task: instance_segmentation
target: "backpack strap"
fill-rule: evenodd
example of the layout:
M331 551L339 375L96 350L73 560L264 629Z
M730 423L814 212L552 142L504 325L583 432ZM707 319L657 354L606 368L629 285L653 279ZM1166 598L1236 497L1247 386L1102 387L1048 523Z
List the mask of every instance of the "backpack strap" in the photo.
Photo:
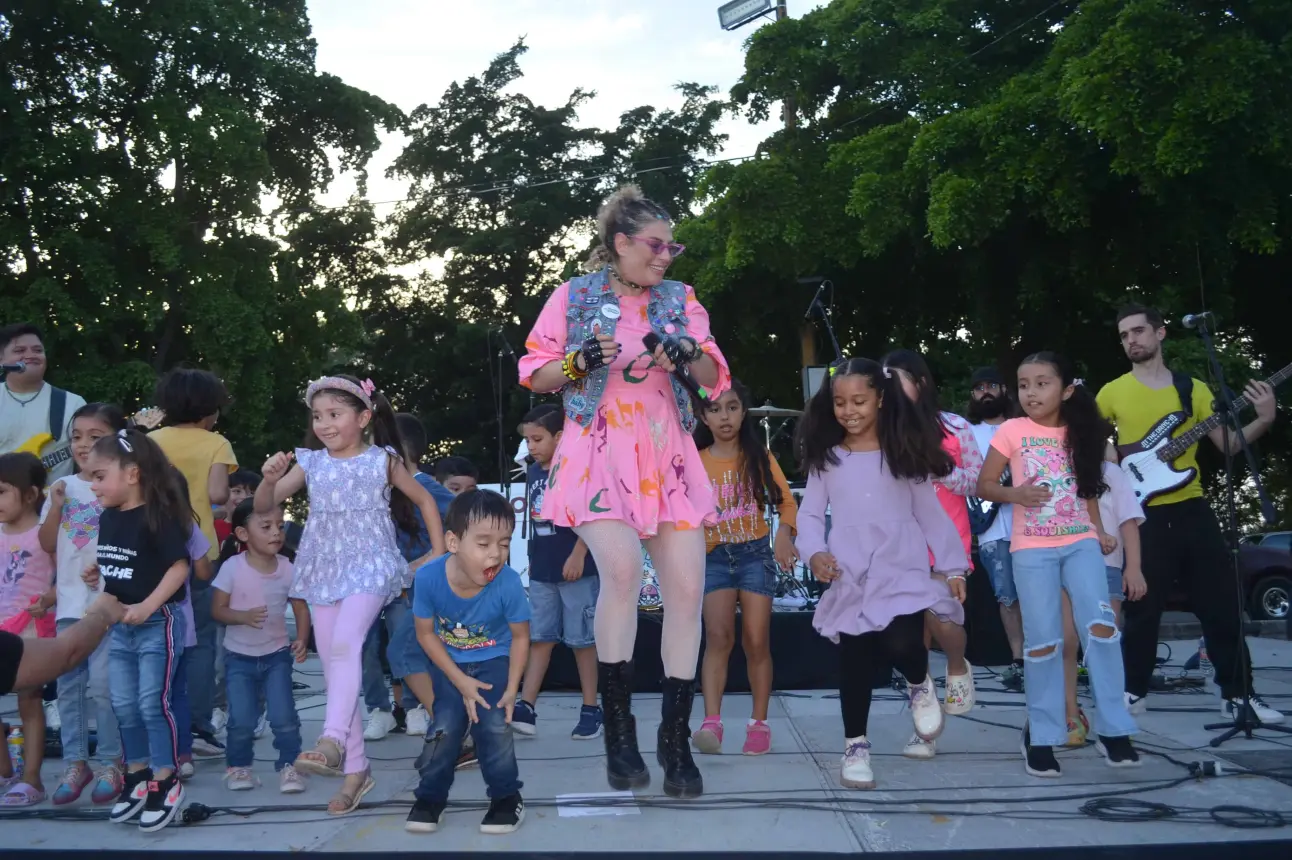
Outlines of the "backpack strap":
M1172 380L1181 404L1182 409L1186 419L1192 418L1194 413L1192 399L1194 382L1191 376L1184 373L1172 371Z
M56 441L61 439L66 428L65 421L66 417L67 391L51 385L48 417L50 434Z

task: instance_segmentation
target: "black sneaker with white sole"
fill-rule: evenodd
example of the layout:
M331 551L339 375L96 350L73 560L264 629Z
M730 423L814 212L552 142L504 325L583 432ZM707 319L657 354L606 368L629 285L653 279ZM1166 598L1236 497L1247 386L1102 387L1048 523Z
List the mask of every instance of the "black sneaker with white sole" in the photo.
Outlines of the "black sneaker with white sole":
M1025 761L1025 768L1027 773L1032 776L1046 778L1057 778L1061 776L1061 768L1051 746L1035 746L1031 744L1030 735L1030 726L1025 726L1023 733L1021 751Z
M1108 766L1117 768L1138 767L1142 762L1137 752L1133 747L1128 736L1109 737L1100 735L1096 744L1096 749L1105 759Z
M140 771L132 772L126 774L123 781L123 788L109 814L109 820L113 823L124 823L130 821L142 811L147 800L149 783L152 779L152 772L149 768Z
M185 797L185 791L177 773L173 773L164 780L154 780L149 782L146 802L139 819L139 828L141 832L150 833L162 830L175 818Z
M405 831L415 833L434 833L443 823L447 803L442 802L431 802L418 799L414 803L405 822Z
M192 730L192 745L193 757L198 760L208 760L222 758L226 755L225 745L217 739L213 733L203 730Z
M492 800L489 808L480 825L480 831L485 834L508 834L516 831L524 820L524 806L522 798L518 793L509 796Z

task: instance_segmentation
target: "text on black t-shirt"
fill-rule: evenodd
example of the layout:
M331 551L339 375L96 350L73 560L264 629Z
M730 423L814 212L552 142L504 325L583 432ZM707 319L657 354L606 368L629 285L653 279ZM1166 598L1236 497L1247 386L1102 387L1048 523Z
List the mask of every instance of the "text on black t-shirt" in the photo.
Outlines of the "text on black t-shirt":
M160 534L153 534L147 524L146 507L140 506L129 510L105 508L99 520L99 536L96 558L105 591L127 605L144 602L158 586L171 566L178 561L188 561L187 534L179 520L167 524ZM185 596L185 586L181 585L166 603L180 602Z

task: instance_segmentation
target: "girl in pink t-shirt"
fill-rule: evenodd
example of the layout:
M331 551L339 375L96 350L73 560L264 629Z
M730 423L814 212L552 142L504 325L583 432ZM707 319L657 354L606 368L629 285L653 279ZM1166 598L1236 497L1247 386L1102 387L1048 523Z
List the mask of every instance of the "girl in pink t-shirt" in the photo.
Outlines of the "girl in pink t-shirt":
M1034 776L1058 777L1061 770L1051 748L1067 743L1062 649L1064 634L1062 593L1069 597L1078 630L1085 631L1084 645L1096 709L1097 747L1111 767L1130 767L1141 763L1129 739L1138 729L1125 704L1120 638L1109 596L1103 553L1116 548L1116 541L1104 532L1097 499L1107 488L1102 471L1104 447L1113 430L1100 415L1093 394L1075 377L1069 364L1054 352L1043 352L1027 357L1018 369L1018 397L1026 416L1005 422L996 434L979 477L977 492L980 499L1015 504L1011 551L1024 628L1024 670L1028 717L1022 740L1027 773ZM1012 472L1013 486L1003 488L998 481L1007 464Z
M4 556L0 563L0 629L27 638L54 638L56 626L52 609L56 600L53 557L41 547L39 540L39 515L47 473L38 458L29 453L0 454L0 531L3 537ZM41 688L18 693L18 709L24 736L24 773L0 774L0 807L29 807L44 802L46 795L41 778L45 741L45 718Z

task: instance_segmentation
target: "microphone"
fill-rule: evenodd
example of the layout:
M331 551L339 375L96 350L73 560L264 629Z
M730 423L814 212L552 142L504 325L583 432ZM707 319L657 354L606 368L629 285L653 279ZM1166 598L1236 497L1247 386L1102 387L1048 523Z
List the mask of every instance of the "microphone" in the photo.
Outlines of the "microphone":
M818 306L820 297L827 282L825 279L821 279L816 292L813 297L803 317L805 321L810 319L814 309Z
M24 361L19 361L12 364L6 364L0 365L0 372L5 373L24 373L27 367Z
M499 357L506 356L515 357L514 351L507 340L503 331L500 327L494 330L501 345L499 352Z
M648 352L652 353L663 343L667 357L677 366L672 375L697 398L708 403L709 397L708 391L698 384L691 375L688 367L684 362L681 347L675 339L663 340L655 331L649 331L643 337L643 345Z
M1184 316L1182 320L1182 325L1187 329L1192 330L1204 325L1208 322L1215 323L1216 319L1213 313L1209 311L1205 311L1197 314L1189 314Z

